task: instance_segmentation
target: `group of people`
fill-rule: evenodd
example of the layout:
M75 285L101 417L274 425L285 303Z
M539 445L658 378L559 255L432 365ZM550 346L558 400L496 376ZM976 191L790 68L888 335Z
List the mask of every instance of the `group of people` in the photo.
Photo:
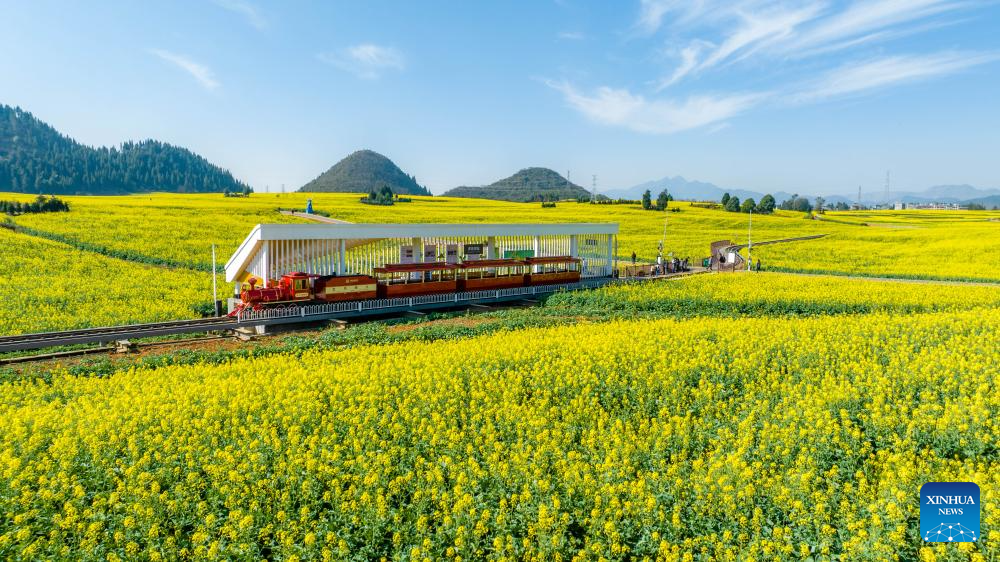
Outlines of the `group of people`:
M673 257L665 262L662 253L658 253L655 265L652 266L650 273L652 275L660 275L682 271L688 270L689 258L681 259ZM637 274L637 256L635 252L632 252L631 259L633 268L633 275Z

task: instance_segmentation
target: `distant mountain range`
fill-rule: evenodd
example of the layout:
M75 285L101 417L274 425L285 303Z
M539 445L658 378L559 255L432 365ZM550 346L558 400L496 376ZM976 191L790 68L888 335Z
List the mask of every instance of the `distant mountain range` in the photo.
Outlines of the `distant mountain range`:
M230 172L212 164L202 157L186 149L154 140L124 143L118 147L89 147L61 134L53 128L22 109L0 104L0 191L46 194L115 194L156 191L179 192L204 192L243 191L248 185L235 179Z
M654 197L665 188L677 200L688 200L719 201L724 193L744 199L751 197L758 201L766 192L735 188L723 188L711 183L688 180L680 176L675 176L647 182L625 189L612 189L601 192L610 198L639 199L647 188ZM964 184L933 186L921 192L911 191L890 191L889 202L920 203L957 203L961 204L978 203L988 207L1000 204L1000 189L984 189ZM849 204L856 202L857 195L827 194L821 196L830 204L841 202ZM862 193L861 202L866 205L886 202L885 192ZM779 203L796 195L783 191L769 192ZM814 194L800 193L799 195L814 198Z
M368 193L374 190L378 190L387 185L397 194L418 195L432 195L427 188L418 184L414 176L407 174L388 158L371 150L359 150L347 156L315 179L301 187L298 192L331 192Z
M510 176L486 186L460 186L445 192L443 196L478 198L498 200L526 202L533 201L554 201L566 199L576 199L590 196L589 192L581 186L574 184L556 172L547 168L533 167L523 169Z
M751 197L759 201L764 194L756 191L741 189L725 189L711 183L688 180L680 176L675 176L647 182L625 189L614 189L601 192L612 199L640 199L645 191L649 190L654 199L665 188L676 200L688 200L719 201L725 193L738 197L742 200ZM781 191L770 193L779 202L792 197L792 194Z

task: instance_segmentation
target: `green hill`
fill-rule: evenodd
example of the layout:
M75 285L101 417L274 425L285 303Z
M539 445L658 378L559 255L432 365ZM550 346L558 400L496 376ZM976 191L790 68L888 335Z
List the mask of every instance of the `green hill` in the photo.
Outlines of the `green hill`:
M556 172L546 168L534 167L520 170L513 175L486 186L465 186L457 187L445 193L444 196L478 198L521 202L536 201L551 201L589 197L590 193L581 186L573 184Z
M230 173L186 149L153 140L123 143L120 147L92 147L81 144L66 136L22 109L0 104L0 191L46 194L114 194L156 191L181 192L202 192L241 191L248 186L233 177Z
M430 191L417 183L415 177L405 173L388 158L371 150L360 150L349 155L319 176L299 189L300 192L343 192L368 194L373 190L377 191L387 184L395 194L424 195L431 195Z

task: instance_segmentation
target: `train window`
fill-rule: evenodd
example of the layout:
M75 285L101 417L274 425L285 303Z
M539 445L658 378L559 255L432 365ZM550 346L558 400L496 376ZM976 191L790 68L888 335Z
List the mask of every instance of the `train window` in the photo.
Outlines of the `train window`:
M301 290L305 289L305 280L299 279L294 281L295 289L296 290Z

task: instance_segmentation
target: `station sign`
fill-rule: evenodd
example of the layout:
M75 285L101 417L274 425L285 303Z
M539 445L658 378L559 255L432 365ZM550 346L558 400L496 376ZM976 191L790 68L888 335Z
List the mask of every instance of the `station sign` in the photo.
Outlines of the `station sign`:
M451 264L458 264L458 244L448 244L446 247L446 263Z
M414 263L414 247L411 245L402 245L400 248L400 263L405 264L410 264Z
M482 258L483 250L483 244L465 244L464 248L465 260L479 260Z
M423 262L433 262L437 261L437 245L433 244L429 244L423 246Z
M503 258L507 259L522 259L534 257L535 253L533 249L523 249L519 250L505 250Z

